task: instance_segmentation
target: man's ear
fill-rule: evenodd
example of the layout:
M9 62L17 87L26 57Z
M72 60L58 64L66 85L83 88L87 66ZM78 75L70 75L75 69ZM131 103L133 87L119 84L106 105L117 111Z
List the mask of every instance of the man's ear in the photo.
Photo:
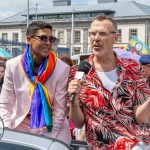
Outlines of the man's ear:
M115 45L118 41L118 37L120 36L116 33L114 37L114 43Z
M146 66L144 65L142 65L142 69L145 70Z
M28 36L27 36L26 40L27 38L27 43L30 44L31 42L32 37Z

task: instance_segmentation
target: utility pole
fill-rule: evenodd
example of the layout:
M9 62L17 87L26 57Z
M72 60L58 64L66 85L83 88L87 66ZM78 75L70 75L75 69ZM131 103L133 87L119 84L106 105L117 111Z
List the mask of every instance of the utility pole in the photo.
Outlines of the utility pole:
M29 0L27 0L27 28L29 25Z
M38 20L37 15L37 8L38 4L36 2L36 20Z
M74 7L71 8L73 8L72 13L72 22L71 35L71 47L70 56L72 56L74 51L74 10L75 12Z

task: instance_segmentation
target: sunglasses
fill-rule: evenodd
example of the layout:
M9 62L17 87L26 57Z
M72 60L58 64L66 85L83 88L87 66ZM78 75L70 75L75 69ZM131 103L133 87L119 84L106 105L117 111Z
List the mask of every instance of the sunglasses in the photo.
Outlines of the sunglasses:
M59 41L56 37L52 36L40 35L42 36L31 36L31 37L41 41L43 43L47 43L48 41L53 44L54 43Z

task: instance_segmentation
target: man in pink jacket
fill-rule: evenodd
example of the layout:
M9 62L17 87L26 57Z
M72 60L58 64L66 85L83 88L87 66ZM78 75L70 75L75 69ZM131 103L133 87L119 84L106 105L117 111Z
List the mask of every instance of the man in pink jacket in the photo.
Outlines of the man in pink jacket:
M71 139L69 125L66 117L67 105L67 86L70 67L66 64L56 57L55 53L52 50L52 45L58 40L52 34L52 26L49 24L42 21L35 21L29 25L26 35L28 44L26 50L23 55L21 55L6 62L6 70L4 79L4 83L2 89L0 101L0 115L4 122L5 127L30 133L34 133L39 135L43 135L47 137L50 137L58 139L70 145Z

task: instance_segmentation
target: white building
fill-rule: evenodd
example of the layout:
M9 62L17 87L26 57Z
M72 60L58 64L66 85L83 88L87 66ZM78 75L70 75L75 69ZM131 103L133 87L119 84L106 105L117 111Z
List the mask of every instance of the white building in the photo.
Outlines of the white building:
M118 25L119 40L117 45L125 45L128 43L132 36L137 36L138 38L149 46L150 46L150 6L145 5L132 1L126 1L124 2L115 2L96 4L72 6L60 6L54 7L47 9L38 9L38 17L37 15L38 20L43 20L50 23L53 27L53 31L55 36L60 40L58 47L63 47L71 49L72 47L72 54L85 53L90 48L89 43L89 38L88 33L90 26L91 22L95 16L103 14L108 15L112 17L117 21ZM26 17L27 12L25 11L5 19L0 22L0 38L4 39L13 40L21 42L26 42L26 38L25 34L27 25L27 21ZM29 22L35 21L36 17L36 9L30 10ZM74 16L74 36L73 47L71 41L72 35L71 37L72 25L72 13ZM24 46L21 50L22 51L24 50ZM13 53L12 47L11 49L12 53Z

